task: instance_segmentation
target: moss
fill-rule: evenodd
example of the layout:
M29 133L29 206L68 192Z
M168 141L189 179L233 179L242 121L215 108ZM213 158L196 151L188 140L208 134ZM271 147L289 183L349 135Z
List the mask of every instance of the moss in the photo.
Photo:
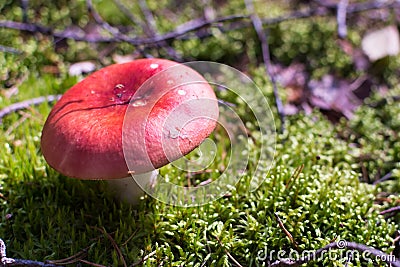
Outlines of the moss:
M87 248L88 260L107 265L121 263L104 232L110 233L119 246L127 262L131 263L156 250L145 264L149 266L163 262L178 265L198 266L206 261L209 266L219 266L230 265L224 249L228 250L240 262L246 265L263 263L256 256L265 249L290 251L315 249L327 244L332 240L342 239L366 244L389 252L393 249L391 242L395 227L394 221L384 219L378 212L383 208L375 205L376 194L381 191L374 186L360 182L358 169L353 157L348 155L349 143L338 139L334 127L317 112L311 116L300 115L288 118L287 131L279 136L276 159L272 169L261 174L265 180L258 190L249 193L250 177L246 176L239 182L229 196L202 207L188 208L173 207L149 198L144 198L137 210L121 203L117 203L107 194L103 183L91 181L82 182L61 176L47 166L39 150L40 131L49 107L46 103L27 113L33 115L38 112L42 115L33 119L29 119L16 126L20 116L14 115L7 117L2 126L4 132L15 126L9 136L1 135L3 147L0 160L2 194L0 236L7 242L9 256L41 260L67 257ZM69 84L65 78L55 78L50 82L31 78L20 87L27 86L42 93L53 91L54 85ZM298 244L296 248L278 226L274 216L276 211ZM302 164L304 168L298 177L292 174ZM341 266L338 261L331 266Z
M145 196L136 209L117 201L106 191L106 184L96 181L79 181L62 176L48 166L40 152L41 129L52 105L47 103L5 117L0 125L0 236L7 244L8 256L42 261L65 258L83 251L88 254L85 259L99 264L116 266L123 264L107 234L111 236L120 249L128 265L150 255L143 265L200 266L232 266L226 250L244 266L266 266L266 262L258 258L264 251L281 250L287 254L293 251L315 250L334 240L344 240L362 243L390 253L393 249L393 238L399 223L399 216L386 218L378 212L398 204L400 200L399 123L398 87L385 99L375 96L369 100L369 105L359 109L352 120L333 125L317 112L287 117L285 133L278 134L275 161L270 170L267 162L260 162L260 173L252 174L251 167L227 195L207 205L187 208L169 206ZM21 49L22 55L0 53L1 92L6 93L9 87L18 86L18 93L10 97L5 94L0 94L0 109L12 103L42 95L62 93L78 80L66 74L68 65L76 61L98 59L98 65L112 62L111 53L132 54L136 48L124 43L110 47L106 44L92 44L70 41L61 41L39 35L22 34L13 30L0 29L3 38L0 44ZM353 75L351 62L334 43L335 25L331 19L291 21L270 28L273 58L287 64L296 60L306 62L314 78L328 72L335 72L347 77ZM215 28L209 31L214 34L204 39L186 38L174 40L171 45L186 58L218 61L242 67L256 83L271 103L273 98L270 84L262 68L257 68L260 52L253 30L245 28L227 33ZM45 6L37 1L29 1L32 8L28 16L43 24L62 26L71 22L77 23L82 27L89 26L91 19L87 16L84 1L68 1L69 10L65 1L59 1ZM180 5L172 1L148 2L150 9L159 15L158 22L161 33L173 29L177 24L201 15L201 10L184 3ZM258 141L263 135L260 130L263 126L254 122L254 115L238 97L219 92L219 97L234 105L251 133L251 156L257 159L261 153ZM141 33L125 16L116 13L115 6L107 10L108 1L93 1L101 14L112 23L131 27ZM0 4L1 18L20 21L22 12L18 3L6 1ZM243 1L219 1L212 4L222 9L217 13L227 15L243 12ZM214 132L214 137L220 141L219 157L210 168L221 170L226 164L221 152L226 141L222 130ZM188 177L170 166L162 169L162 173L178 184L186 185ZM322 263L311 263L307 266L373 266L367 263L335 261L326 261ZM393 60L384 73L393 85L398 83L398 77L389 71L396 68L397 60ZM168 10L189 10L177 19L161 16ZM275 214L279 216L297 244L293 243L278 225ZM255 191L250 191L253 174L265 182ZM371 183L390 172L393 178L375 185ZM204 174L193 176L192 184L198 184L209 176ZM42 70L48 65L57 67L59 71L54 74ZM125 3L135 14L139 12L136 4ZM350 31L354 43L359 41L358 35ZM274 14L281 12L282 7L274 7ZM370 183L364 181L365 169ZM276 108L272 105L272 111L276 119ZM210 174L213 178L219 175L217 171ZM109 54L100 52L111 49ZM63 11L55 14L54 9ZM279 255L273 254L272 261Z

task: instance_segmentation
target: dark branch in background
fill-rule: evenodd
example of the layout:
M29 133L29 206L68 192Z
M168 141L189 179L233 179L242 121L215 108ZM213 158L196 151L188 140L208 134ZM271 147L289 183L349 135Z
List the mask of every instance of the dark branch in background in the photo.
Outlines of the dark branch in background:
M100 15L95 9L91 0L86 0L86 4L88 11L92 16L96 23L106 30L110 33L112 34L113 38L117 38L115 40L115 42L127 41L131 38L126 35L122 33L121 33L119 29L110 25L108 22L104 21L102 17ZM142 54L142 56L146 57L146 55L142 48L141 48L137 45L136 47L138 51Z
M29 0L21 0L22 14L22 20L24 23L28 23L28 12Z
M131 38L125 35L117 37L114 36L110 37L104 36L88 35L83 32L73 32L69 30L59 31L54 31L52 28L38 24L30 23L24 23L4 20L0 21L0 27L35 33L37 32L58 38L63 38L72 39L78 41L82 41L95 43L102 42L106 43L117 42L126 42L136 46L139 45L156 46L157 43L174 39L179 38L188 33L193 32L206 27L211 27L216 24L246 20L250 17L247 15L238 14L229 16L221 17L209 21L202 18L194 19L178 26L172 31L154 37L146 38L143 37ZM280 17L269 19L262 19L262 23L265 25L271 25L280 23L286 21L317 16L326 16L330 15L330 11L326 8L336 9L337 5L315 8L305 11L297 11ZM346 11L347 14L355 13L370 10L376 9L400 7L400 3L397 1L370 1L372 2L360 3L356 3L349 5ZM244 21L244 27L249 25Z
M157 27L155 19L153 14L150 9L149 9L146 1L144 0L138 0L138 3L141 10L145 18L146 26L146 30L151 34L149 35L154 36L158 35L157 32Z
M147 37L155 37L159 36L159 33L158 33L156 21L153 14L149 8L148 9L147 2L144 0L139 0L138 2L141 10L145 18L146 24L146 28L149 36ZM160 42L162 43L158 43L157 47L160 49L161 48L165 48L166 51L170 57L176 61L181 62L183 61L182 57L178 55L178 53L165 41Z
M340 0L337 7L337 12L338 36L343 39L347 36L347 31L346 18L347 14L348 0Z
M299 19L303 19L312 17L321 16L319 17L330 16L335 9L337 14L337 10L339 7L336 3L330 4L323 4L322 1L317 1L320 7L311 7L310 9L303 11L295 11L286 15L284 15L269 19L262 19L263 25L271 25L276 24L287 21ZM346 18L348 14L352 14L372 10L379 9L400 7L400 2L395 0L385 0L381 1L371 1L363 3L357 3L346 5L347 8L340 12L345 12ZM344 1L349 1L347 0L341 0Z
M331 250L338 249L343 249L357 251L361 253L360 258L362 259L368 257L373 256L388 264L388 266L393 267L400 267L400 261L390 261L393 257L381 251L371 247L365 245L352 242L345 242L344 244L339 242L335 242L329 244L323 248L319 249L312 253L307 253L307 256L299 259L282 259L275 262L268 266L273 267L297 267L303 265L301 264L307 263L311 261L320 260L324 254L330 255L325 252L330 252Z
M125 5L118 0L113 0L113 1L116 5L122 12L127 18L129 18L134 25L138 25L142 28L144 28L145 27L143 23L142 23L138 20L136 18Z
M0 21L0 27L35 33L36 32L55 37L60 38L72 39L78 41L83 41L91 43L97 43L126 42L133 45L141 45L156 46L160 42L166 41L178 38L188 33L207 27L212 26L213 24L239 20L249 17L245 15L232 15L230 16L223 17L210 21L205 21L203 18L195 19L178 26L175 30L169 32L158 36L147 38L143 37L131 38L130 37L120 33L117 37L112 37L93 35L86 35L83 31L78 33L67 30L54 32L52 28L38 24L24 23L6 20Z
M331 16L336 13L338 32L339 38L345 38L347 34L346 18L350 14L377 9L400 7L400 2L395 0L377 0L360 3L351 3L347 0L340 0L337 5L334 1L326 4L318 0L318 6L300 11L295 11L285 15L273 18L262 19L255 13L252 0L244 0L249 15L239 14L216 18L204 17L191 20L178 26L173 30L162 34L158 32L153 14L148 8L145 0L139 1L140 8L148 24L146 24L135 18L129 10L118 0L113 0L118 8L136 25L143 28L147 28L148 36L129 37L125 32L103 20L101 16L95 9L91 0L87 0L87 7L95 22L111 34L109 35L98 35L88 34L83 31L72 31L68 29L57 31L50 27L28 22L28 12L29 0L21 0L22 10L22 22L0 20L0 28L5 28L34 33L39 33L56 38L66 39L94 43L118 43L125 42L134 46L144 54L143 49L156 47L166 49L167 53L177 61L176 52L167 42L175 39L190 38L189 33L196 33L197 38L211 36L206 34L202 37L199 31L205 28L218 27L224 31L228 31L252 26L255 30L260 41L266 73L272 82L276 104L281 121L281 131L284 131L284 116L282 103L279 97L275 78L271 69L271 61L268 43L268 35L263 27L267 25L274 25L287 21L318 16ZM349 242L344 248L336 243L332 243L300 259L287 259L274 262L269 266L299 266L310 261L317 260L325 252L335 249L344 249L365 252L376 257L380 257L393 267L400 267L400 262L389 262L390 257L381 251L361 244ZM89 264L91 263L83 259L84 251L61 261L46 262L6 258L6 247L4 242L0 238L0 266L56 266L79 261ZM46 102L51 102L59 99L62 95L49 95L51 96L40 97L13 104L0 110L0 124L3 117L11 113ZM400 207L398 206L380 212L381 215L392 215L400 211ZM22 52L17 49L0 45L0 51L18 54ZM275 214L279 225L291 241L295 244L292 236L285 228L279 217ZM144 262L157 252L153 251L133 266ZM124 261L118 246L113 242L114 247L122 261ZM227 254L236 265L240 265L224 247ZM379 181L388 180L391 176L385 176ZM109 239L113 241L105 231L104 233ZM222 245L218 238L218 242Z
M279 96L277 84L275 77L272 71L272 66L268 41L268 34L264 32L263 25L261 20L257 14L255 13L253 5L252 0L245 0L246 9L250 13L250 17L254 28L261 43L262 52L263 60L266 71L266 73L270 79L273 87L273 91L278 114L280 118L281 123L280 132L282 133L285 128L285 118L283 106L282 102Z
M50 96L39 97L27 100L21 102L15 103L0 110L0 125L1 123L2 118L11 113L15 112L19 110L26 109L32 106L42 104L40 103L48 102L52 102L57 100L60 99L61 95L48 95Z
M120 32L118 28L111 26L108 22L104 21L102 17L100 15L95 9L91 0L86 0L86 5L90 14L92 14L93 17L97 24L98 24L113 35L113 37L115 37L119 40L115 40L118 41L128 40L131 38L126 35ZM116 0L114 0L114 2L123 13L128 16L131 21L135 24L141 26L139 27L144 27L144 25L135 19L135 18L132 14L123 4ZM148 57L144 51L143 48L138 45L135 45L136 48L143 57Z
M115 37L122 40L128 37L123 34L116 28L110 25L108 22L104 21L100 15L94 8L91 0L87 0L86 2L88 11L92 16L96 22L98 24L113 35Z

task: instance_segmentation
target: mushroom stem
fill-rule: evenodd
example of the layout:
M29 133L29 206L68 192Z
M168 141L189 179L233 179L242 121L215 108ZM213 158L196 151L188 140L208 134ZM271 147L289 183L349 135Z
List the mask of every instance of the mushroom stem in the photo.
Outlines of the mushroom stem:
M135 175L135 178L131 176L125 178L109 180L107 181L110 189L115 195L118 199L124 202L134 205L138 204L140 197L144 196L145 193L135 180L136 179L140 180L141 185L153 186L156 181L157 176L159 172L157 169L150 172Z

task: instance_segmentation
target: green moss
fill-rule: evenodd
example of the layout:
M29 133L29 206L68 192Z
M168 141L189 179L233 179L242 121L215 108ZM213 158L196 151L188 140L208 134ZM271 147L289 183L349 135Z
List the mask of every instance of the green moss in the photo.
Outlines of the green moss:
M392 174L394 179L390 179L379 184L388 191L394 193L400 191L400 184L396 174L400 167L400 144L399 140L400 122L400 108L398 96L399 96L400 88L398 87L389 92L388 95L383 98L376 93L367 101L367 105L358 109L353 120L347 122L343 121L342 126L343 135L352 145L352 152L358 164L359 172L363 172L363 179L370 183L377 182L386 175Z
M288 118L286 132L279 136L275 163L269 173L261 173L265 181L257 191L249 193L250 177L246 176L238 183L230 196L201 207L181 208L166 205L150 198L144 198L137 210L117 202L106 192L104 183L91 181L83 182L61 176L47 166L39 150L40 131L50 107L45 104L27 113L33 115L38 112L43 115L15 124L21 118L17 114L7 117L2 126L4 132L15 126L9 136L1 135L2 151L0 158L1 182L2 193L0 235L7 243L9 256L39 260L65 258L87 248L87 260L111 266L121 263L104 231L110 234L119 246L127 262L131 263L156 250L146 263L147 267L163 262L178 265L199 266L206 260L209 266L230 266L224 249L228 250L238 261L247 266L261 264L256 255L266 248L290 252L293 248L300 251L322 247L332 240L344 239L348 241L363 243L387 251L394 249L390 246L395 227L393 221L385 219L378 214L382 208L373 203L380 189L359 181L359 173L353 157L348 154L349 144L339 139L332 125L317 113L310 116L300 115ZM31 78L20 87L28 86L39 94L44 94L69 83L65 78L52 79L52 83L43 78L37 79ZM276 211L297 243L297 249L278 226L274 216ZM304 168L297 178L293 173L301 164ZM331 266L341 266L338 261Z
M335 20L332 18L316 18L312 19L289 21L270 27L271 35L270 42L274 57L282 63L288 65L293 62L303 62L311 73L311 77L317 79L321 77L325 74L334 72L343 77L348 77L354 75L354 68L351 57L343 52L337 42L337 29Z

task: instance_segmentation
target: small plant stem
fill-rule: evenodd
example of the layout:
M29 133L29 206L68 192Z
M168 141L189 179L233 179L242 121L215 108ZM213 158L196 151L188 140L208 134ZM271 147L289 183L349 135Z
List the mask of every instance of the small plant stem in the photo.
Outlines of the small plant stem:
M292 235L285 227L282 221L276 212L274 214L278 223L280 228L282 229L285 234L296 248L297 248L297 244L294 239Z
M234 263L236 265L240 267L243 267L229 252L223 245L219 238L216 235L215 238L216 238L218 242L224 250L226 254Z
M141 264L145 262L151 257L156 254L156 251L152 251L152 252L145 256L140 260L138 262L134 263L128 267L133 267Z

